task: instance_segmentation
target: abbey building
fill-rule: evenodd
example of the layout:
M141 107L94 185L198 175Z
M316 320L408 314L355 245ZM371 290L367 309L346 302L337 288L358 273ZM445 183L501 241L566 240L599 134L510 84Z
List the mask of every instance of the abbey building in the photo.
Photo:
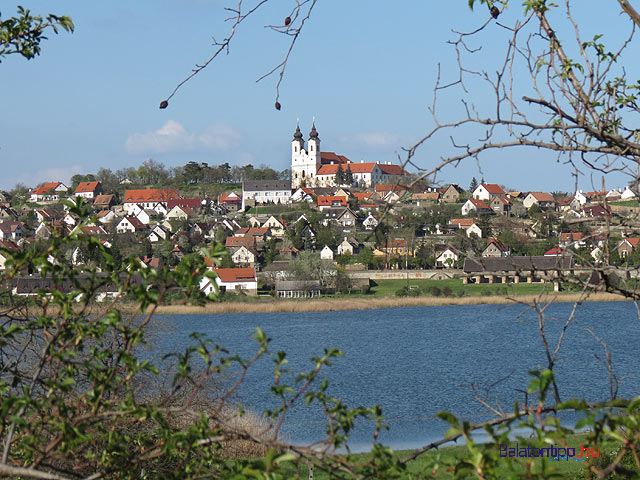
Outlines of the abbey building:
M303 136L298 125L294 134L292 144L291 176L293 189L301 187L311 187L352 186L366 188L371 188L380 183L391 183L407 173L401 166L395 165L390 162L383 163L377 162L351 162L347 157L331 152L321 152L320 139L314 123L309 136L306 149ZM351 179L350 186L345 183L345 178Z

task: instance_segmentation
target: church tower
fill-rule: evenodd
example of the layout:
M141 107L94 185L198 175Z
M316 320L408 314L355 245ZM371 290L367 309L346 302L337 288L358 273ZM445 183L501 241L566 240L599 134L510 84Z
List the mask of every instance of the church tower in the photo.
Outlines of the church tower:
M294 136L292 143L292 159L291 166L292 188L307 187L314 187L316 184L316 174L321 165L320 139L314 123L309 136L308 146L309 150L305 151L303 137L298 124Z

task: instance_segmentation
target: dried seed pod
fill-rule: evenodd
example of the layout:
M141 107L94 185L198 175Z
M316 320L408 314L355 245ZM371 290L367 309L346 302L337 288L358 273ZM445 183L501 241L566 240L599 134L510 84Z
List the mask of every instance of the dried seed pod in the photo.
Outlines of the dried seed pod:
M275 106L276 110L279 110L277 111L281 110L281 105L280 103L276 101Z
M284 25L287 26L289 26L291 22L291 18L287 16L284 21Z
M492 8L491 6L490 12L493 18L496 19L497 19L500 14L500 13L499 9L495 6L493 6Z
M168 105L168 101L167 100L163 100L160 104L159 108L162 109L166 109Z

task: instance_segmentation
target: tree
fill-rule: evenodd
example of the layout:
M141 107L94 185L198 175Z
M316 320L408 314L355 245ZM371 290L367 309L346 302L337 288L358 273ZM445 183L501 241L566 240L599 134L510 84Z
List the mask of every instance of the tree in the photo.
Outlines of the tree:
M96 181L96 177L92 174L76 174L71 177L71 185L70 187L72 191L75 191L79 184L83 182L87 182Z
M348 186L352 186L354 182L354 178L349 164L347 167L346 171L344 175L344 184Z
M476 177L474 176L471 181L470 185L468 189L469 193L472 194L478 186L478 183Z
M337 186L341 186L345 184L345 173L342 168L342 164L338 164L338 167L335 176L335 185Z
M49 30L57 34L61 29L68 32L73 32L74 25L70 17L65 15L61 16L50 14L44 18L38 15L32 15L29 10L19 6L17 9L17 16L8 18L3 21L0 15L0 62L3 57L14 54L18 54L29 60L40 54L41 50L40 43L47 38L44 34Z

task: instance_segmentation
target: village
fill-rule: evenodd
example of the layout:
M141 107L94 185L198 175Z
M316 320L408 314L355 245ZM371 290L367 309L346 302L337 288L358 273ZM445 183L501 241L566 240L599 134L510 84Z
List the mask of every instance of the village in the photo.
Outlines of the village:
M291 169L279 173L270 168L235 167L233 176L229 164L212 167L191 162L180 168L180 181L161 175L116 175L102 168L98 175L75 175L69 185L55 179L31 189L0 193L0 239L3 250L46 249L51 235L66 235L80 228L110 248L119 262L131 256L145 268L175 267L186 255L199 255L202 248L216 242L225 246L228 253L214 269L216 286L206 277L201 283L202 293L245 296L266 295L281 298L304 298L337 293L365 293L375 278L399 278L460 279L462 284L507 284L553 282L556 290L561 288L558 277L584 267L601 264L606 258L611 265L640 266L639 237L634 236L634 223L639 211L637 196L628 186L589 192L510 191L507 187L474 178L466 188L457 184L433 185L391 162L354 162L342 155L321 150L319 134L314 123L306 142L298 124L291 142ZM19 295L34 295L46 280L32 273L14 280L13 292ZM93 207L94 221L82 224L60 200L78 198ZM64 253L66 262L100 271L101 266L80 246ZM5 269L6 253L0 253L0 269Z

